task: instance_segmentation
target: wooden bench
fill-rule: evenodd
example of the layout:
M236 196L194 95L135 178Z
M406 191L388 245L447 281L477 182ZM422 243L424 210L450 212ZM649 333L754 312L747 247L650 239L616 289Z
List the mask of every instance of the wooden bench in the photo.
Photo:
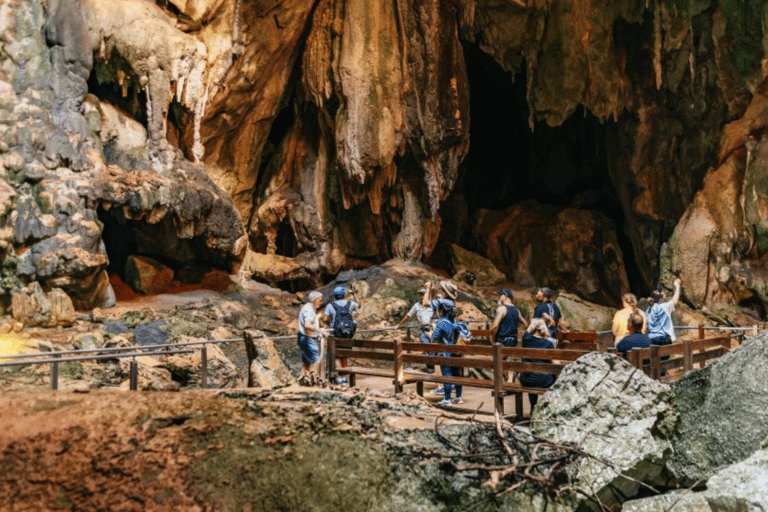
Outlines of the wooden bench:
M392 378L396 393L402 391L395 381L395 371L396 349L399 344L392 341L379 341L373 340L338 338L331 336L328 339L327 351L326 351L328 375L329 380L341 375L347 375L350 386L356 386L356 375L363 375ZM348 366L344 368L335 368L335 358L360 359L389 362L390 364L383 368L378 368L363 366Z
M720 357L730 350L730 336L720 336L718 337L683 341L661 346L656 345L642 349L632 349L626 353L626 359L634 366L654 379L669 383L678 380L693 369L695 365L702 367L709 361Z
M491 346L471 345L455 345L403 343L401 358L404 363L442 365L463 368L489 369L493 371L493 378L487 379L458 376L447 377L437 374L430 374L408 370L403 371L402 382L416 382L418 395L423 396L425 382L460 385L493 389L494 409L504 415L504 396L515 395L516 413L517 418L522 418L523 404L523 396L530 393L541 394L546 392L547 388L530 388L521 386L519 382L509 382L504 376L513 372L526 372L558 375L566 365L587 353L581 350L539 349L516 347L507 347L497 344ZM458 354L462 357L449 357L438 355L427 355L431 352ZM524 362L523 358L549 361L548 363Z

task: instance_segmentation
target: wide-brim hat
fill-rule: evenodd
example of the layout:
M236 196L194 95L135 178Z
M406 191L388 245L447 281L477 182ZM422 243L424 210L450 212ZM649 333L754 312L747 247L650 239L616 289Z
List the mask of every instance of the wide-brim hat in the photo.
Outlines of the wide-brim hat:
M441 288L448 297L455 300L458 294L458 288L453 282L445 280L439 283Z

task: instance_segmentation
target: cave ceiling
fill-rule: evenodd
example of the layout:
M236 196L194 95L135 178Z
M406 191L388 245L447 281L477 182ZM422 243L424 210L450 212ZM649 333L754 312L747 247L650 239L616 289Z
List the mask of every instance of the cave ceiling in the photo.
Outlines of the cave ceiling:
M449 0L124 0L116 4L102 0L0 0L6 16L2 60L4 197L4 290L41 280L50 287L61 283L87 307L108 301L107 273L118 272L128 252L138 251L176 268L202 263L273 283L321 284L344 269L374 264L392 257L425 261L450 273L452 243L487 256L517 286L550 285L608 304L630 289L641 295L679 275L697 282L689 301L711 306L768 301L760 281L765 243L764 112L765 3L753 0ZM39 199L66 195L84 211L77 229L62 202Z

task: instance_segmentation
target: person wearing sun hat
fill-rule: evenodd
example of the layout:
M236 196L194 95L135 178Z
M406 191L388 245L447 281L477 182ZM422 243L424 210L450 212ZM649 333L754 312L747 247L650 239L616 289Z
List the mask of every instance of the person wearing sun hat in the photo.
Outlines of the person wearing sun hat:
M451 281L447 280L443 280L439 282L440 291L438 297L431 301L432 308L436 312L440 302L444 302L455 310L456 306L455 300L458 298L458 287ZM431 283L429 283L430 287Z
M491 330L494 341L500 343L505 346L513 347L517 345L518 330L519 324L523 323L524 329L528 325L527 321L522 317L514 304L514 295L512 290L506 288L498 291L499 295L497 303L497 308Z

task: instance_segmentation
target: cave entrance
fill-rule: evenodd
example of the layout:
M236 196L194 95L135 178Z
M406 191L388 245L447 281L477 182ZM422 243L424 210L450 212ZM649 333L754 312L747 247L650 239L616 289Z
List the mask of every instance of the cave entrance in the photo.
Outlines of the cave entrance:
M154 260L169 268L173 275L171 280L162 281L162 289L155 290L151 293L163 293L180 291L203 284L207 288L215 289L229 285L228 275L230 262L228 255L208 248L203 237L179 238L175 219L169 215L156 223L149 223L144 220L126 219L121 206L114 206L108 209L101 206L97 210L99 220L103 225L102 236L109 262L107 269L118 300L133 298L137 293L129 284L131 280L126 271L127 262L130 256L138 256ZM216 273L216 269L225 271Z
M454 193L462 195L470 219L480 209L500 210L525 200L534 199L541 203L557 206L571 206L580 209L598 211L614 221L631 289L644 294L647 290L634 259L634 251L625 230L625 220L622 208L609 173L608 136L615 126L612 121L603 123L580 107L561 126L553 127L537 122L532 131L529 125L529 112L526 94L526 81L524 72L512 77L491 57L474 44L465 43L464 50L470 87L470 147ZM460 244L471 249L477 249L470 229L464 229ZM526 70L524 62L520 69Z

